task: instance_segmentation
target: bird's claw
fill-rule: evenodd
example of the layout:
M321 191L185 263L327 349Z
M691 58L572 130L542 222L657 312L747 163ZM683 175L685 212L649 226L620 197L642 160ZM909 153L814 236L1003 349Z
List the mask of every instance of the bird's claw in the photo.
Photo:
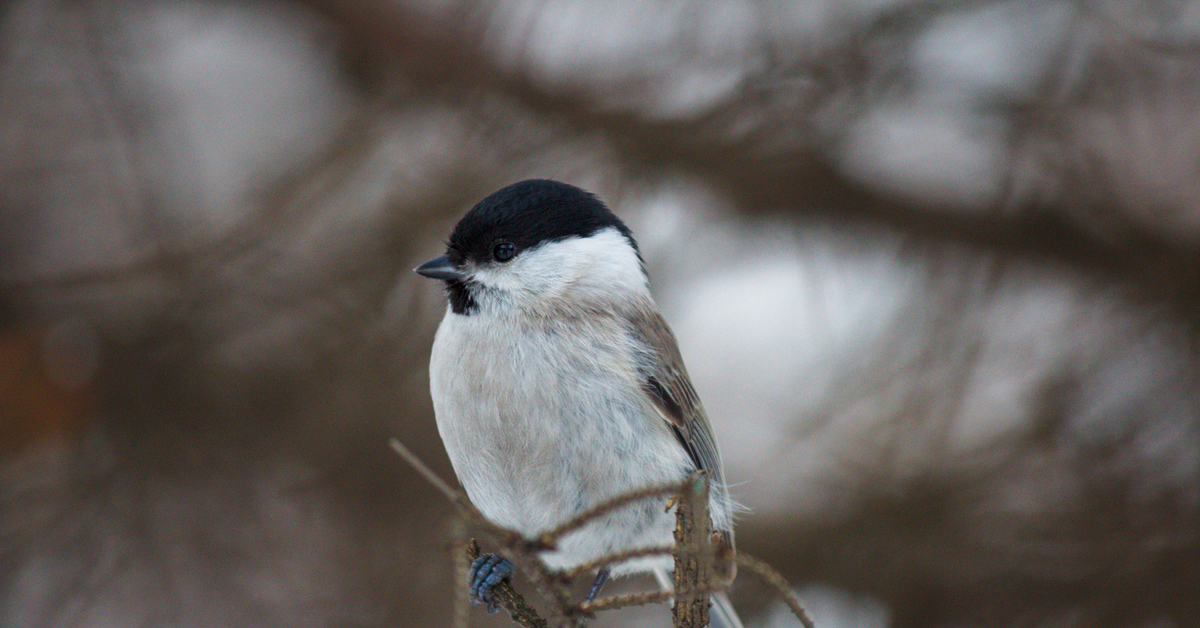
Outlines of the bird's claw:
M497 554L480 554L472 563L469 574L470 584L470 598L473 604L486 603L489 615L498 611L498 603L493 593L493 588L503 581L510 578L513 571L513 566L511 562Z
M594 601L597 596L608 579L610 574L610 569L607 567L602 567L598 572L593 584L584 600L585 603Z

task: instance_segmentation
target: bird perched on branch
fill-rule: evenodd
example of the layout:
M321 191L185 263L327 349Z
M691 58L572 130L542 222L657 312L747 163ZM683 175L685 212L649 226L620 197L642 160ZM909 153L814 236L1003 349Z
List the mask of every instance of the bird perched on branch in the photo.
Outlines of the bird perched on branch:
M723 480L720 457L706 414L689 379L674 336L652 299L643 260L630 230L596 196L574 186L550 180L527 180L507 186L482 200L460 220L449 237L446 253L415 268L416 273L444 281L449 304L433 344L430 369L431 390L438 428L457 476L474 504L492 523L535 537L596 504L638 489L679 482L699 470L712 480L709 506L713 528L733 554L732 504ZM550 568L566 569L634 548L671 545L675 519L662 501L642 500L609 512L563 538L541 557ZM493 606L492 588L512 573L512 562L497 555L482 555L472 566L472 600ZM589 600L609 576L656 569L660 576L673 565L671 555L639 558L600 569ZM715 600L714 622L741 626L722 595Z

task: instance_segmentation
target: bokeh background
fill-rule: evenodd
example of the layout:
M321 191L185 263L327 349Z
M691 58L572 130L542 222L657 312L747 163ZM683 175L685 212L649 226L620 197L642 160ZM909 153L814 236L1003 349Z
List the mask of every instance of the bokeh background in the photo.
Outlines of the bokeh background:
M251 3L156 0L13 0L0 5L0 625L17 627L446 626L450 618L449 505L386 448L395 435L450 478L426 392L428 349L444 303L438 286L408 271L436 253L455 219L489 191L525 177L554 177L598 192L636 231L659 299L711 415L743 513L738 544L784 571L821 627L1181 628L1200 625L1200 299L1200 2L1177 0L534 1L332 0ZM794 625L761 588L741 578L733 596L751 626ZM665 625L660 608L606 617L598 625ZM477 625L507 625L476 610Z

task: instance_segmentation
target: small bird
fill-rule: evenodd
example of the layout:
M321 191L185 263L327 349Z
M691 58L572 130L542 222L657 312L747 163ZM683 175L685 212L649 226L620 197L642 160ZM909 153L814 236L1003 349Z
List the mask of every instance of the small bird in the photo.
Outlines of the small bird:
M733 551L733 508L722 474L720 457L705 411L690 381L674 337L652 298L644 263L630 229L593 194L559 181L536 179L514 183L484 198L457 223L447 242L446 253L417 267L414 272L444 282L449 305L432 344L430 386L438 430L459 480L477 509L491 522L533 537L604 501L638 489L678 482L701 470L711 479L710 514L714 530ZM672 544L675 519L664 500L634 502L599 518L567 536L540 557L551 568L568 569L619 551ZM495 611L492 588L513 573L511 561L486 553L472 565L471 596ZM593 599L609 576L655 570L661 583L673 560L669 555L632 560L600 569L587 599ZM714 623L741 626L723 594L714 597Z

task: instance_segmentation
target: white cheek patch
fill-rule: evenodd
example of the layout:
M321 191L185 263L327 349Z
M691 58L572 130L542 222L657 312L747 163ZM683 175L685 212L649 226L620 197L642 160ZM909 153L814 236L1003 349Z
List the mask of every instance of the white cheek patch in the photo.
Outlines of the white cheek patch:
M580 283L608 290L624 290L642 292L648 292L648 283L639 257L625 236L614 228L607 228L587 238L577 238L562 242L570 257L579 260L588 260L588 266L579 278Z
M624 236L614 228L607 228L587 237L573 237L547 243L522 251L510 263L490 265L476 269L473 273L474 280L481 284L520 299L542 300L564 296L581 299L602 298L621 293L649 294L648 284L637 254Z

